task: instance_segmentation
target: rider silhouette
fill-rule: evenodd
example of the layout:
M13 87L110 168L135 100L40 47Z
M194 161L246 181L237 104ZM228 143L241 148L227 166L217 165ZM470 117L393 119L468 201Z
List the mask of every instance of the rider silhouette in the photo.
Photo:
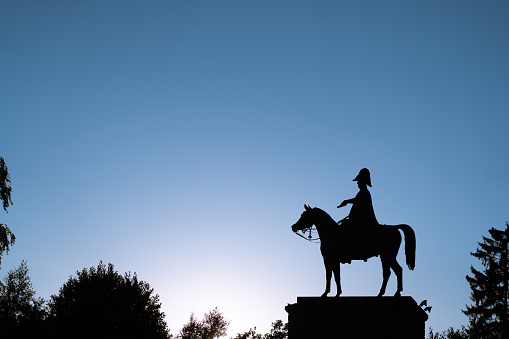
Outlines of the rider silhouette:
M371 187L370 173L367 168L363 168L353 181L357 181L359 191L354 198L345 200L337 207L339 208L351 203L352 205L349 215L340 222L341 227L353 241L350 245L357 247L357 251L365 252L365 251L372 233L379 224L375 216L370 193L367 186Z

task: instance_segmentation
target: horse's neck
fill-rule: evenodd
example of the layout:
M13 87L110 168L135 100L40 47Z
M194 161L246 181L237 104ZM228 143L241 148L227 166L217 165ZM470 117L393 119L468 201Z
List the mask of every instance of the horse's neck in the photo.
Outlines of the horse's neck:
M319 209L320 213L317 215L319 215L315 223L315 225L319 234L321 238L328 233L329 233L334 230L335 227L337 227L337 223L324 211Z

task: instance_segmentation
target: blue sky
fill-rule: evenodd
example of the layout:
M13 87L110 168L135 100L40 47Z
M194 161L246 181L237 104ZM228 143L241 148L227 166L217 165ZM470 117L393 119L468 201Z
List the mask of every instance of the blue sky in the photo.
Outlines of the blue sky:
M217 306L231 323L231 335L255 326L264 333L275 319L286 319L285 305L300 296L321 295L324 287L324 270L318 247L293 235L290 228L307 204L322 208L338 220L349 212L335 207L358 192L353 179L362 167L371 169L373 205L379 222L389 224L408 223L417 233L417 259L415 271L404 270L405 294L434 306L427 325L439 330L468 323L461 311L469 301L469 288L465 278L475 260L469 255L490 227L503 228L508 218L509 126L509 80L508 3L491 1L98 1L11 1L0 4L0 67L1 137L0 152L11 173L14 205L0 217L17 236L16 246L2 260L1 276L26 259L37 294L47 299L77 270L110 261L121 272L131 271L150 284L160 296L170 329L175 334L193 311L198 316ZM378 259L342 266L343 295L377 295L381 282L381 266ZM389 282L388 295L396 291L394 275Z

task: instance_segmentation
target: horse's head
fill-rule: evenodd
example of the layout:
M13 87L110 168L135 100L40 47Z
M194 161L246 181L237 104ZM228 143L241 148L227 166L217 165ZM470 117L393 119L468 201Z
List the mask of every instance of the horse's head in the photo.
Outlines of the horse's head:
M304 205L305 209L298 221L291 227L293 232L296 232L302 230L308 229L312 227L314 223L313 212L314 209L308 206L309 205Z

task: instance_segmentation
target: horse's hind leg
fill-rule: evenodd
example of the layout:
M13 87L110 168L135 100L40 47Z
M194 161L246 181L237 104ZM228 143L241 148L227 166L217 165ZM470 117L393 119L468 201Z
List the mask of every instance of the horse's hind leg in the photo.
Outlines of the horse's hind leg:
M386 288L390 275L391 275L390 266L387 262L386 258L383 256L381 256L381 260L383 272L383 280L381 288L379 293L378 296L379 297L383 296L385 294Z
M395 257L394 258L391 263L391 267L397 277L397 290L394 296L401 296L401 292L403 291L402 274L403 272L402 268L397 261Z

